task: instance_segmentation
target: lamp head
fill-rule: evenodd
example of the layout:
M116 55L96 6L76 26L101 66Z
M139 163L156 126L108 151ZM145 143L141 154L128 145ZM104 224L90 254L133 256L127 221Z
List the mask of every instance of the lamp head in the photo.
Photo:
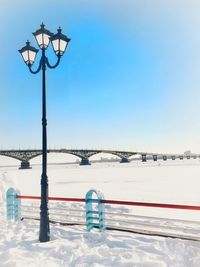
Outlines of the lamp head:
M39 49L34 48L36 47L31 46L29 41L27 41L25 46L22 49L18 50L22 56L22 57L24 61L27 65L32 65L34 63L38 50Z
M57 56L62 56L64 53L67 47L69 42L70 42L70 37L69 39L66 35L62 34L62 31L60 27L58 28L60 29L58 29L56 34L55 34L49 38L52 44L54 51L55 52Z
M50 40L48 39L54 34L52 33L48 30L46 29L44 24L42 23L40 26L41 28L33 33L33 34L35 37L39 47L42 49L47 49Z

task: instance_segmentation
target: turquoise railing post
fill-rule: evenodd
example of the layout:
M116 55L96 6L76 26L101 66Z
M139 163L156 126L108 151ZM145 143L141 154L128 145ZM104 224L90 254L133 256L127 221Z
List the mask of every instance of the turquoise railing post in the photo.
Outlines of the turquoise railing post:
M100 232L104 231L106 227L105 226L105 214L104 203L102 203L103 198L103 194L100 192L96 190L92 189L93 190L88 191L86 195L86 220L87 230L89 231L94 228L97 227L98 227ZM97 198L93 198L93 195L97 196L95 197Z
M10 221L15 221L19 220L21 216L21 212L20 209L21 203L20 199L17 198L17 195L21 194L16 190L12 188L9 188L7 191L6 196L7 216L7 220Z
M20 191L18 190L16 190L16 196L14 201L15 209L15 221L17 221L21 219L21 199L16 197L20 195Z

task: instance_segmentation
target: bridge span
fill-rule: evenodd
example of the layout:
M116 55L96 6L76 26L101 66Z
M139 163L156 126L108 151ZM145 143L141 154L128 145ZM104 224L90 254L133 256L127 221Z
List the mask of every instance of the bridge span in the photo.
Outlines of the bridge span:
M118 157L119 157L121 163L127 163L131 161L131 157L135 155L138 155L140 159L141 157L142 162L147 162L145 161L152 159L150 160L156 161L159 159L166 160L170 159L172 160L179 159L181 160L185 158L189 159L192 158L200 158L200 154L193 154L189 155L181 154L168 154L154 153L144 152L128 151L106 150L100 150L78 149L49 149L48 148L47 153L64 153L73 155L78 157L81 161L80 160L80 165L89 165L91 164L89 160L91 156L101 153L105 153L114 155ZM30 168L30 160L38 156L42 155L42 150L34 150L29 149L25 150L0 150L0 155L10 157L18 160L21 162L20 169L26 169Z

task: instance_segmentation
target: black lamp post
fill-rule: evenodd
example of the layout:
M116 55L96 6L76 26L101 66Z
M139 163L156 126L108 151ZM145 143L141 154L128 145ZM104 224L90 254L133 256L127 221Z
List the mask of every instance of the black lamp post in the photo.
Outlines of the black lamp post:
M46 242L50 240L49 218L48 207L48 188L47 165L47 132L46 128L47 124L46 113L46 66L52 69L58 66L61 58L65 51L70 40L67 36L63 35L60 27L55 35L46 29L44 24L42 22L41 28L34 33L33 34L37 41L38 45L42 51L42 55L37 70L32 70L32 66L35 60L37 53L39 50L31 46L29 41L27 41L25 46L19 51L22 56L24 61L28 67L31 73L36 74L42 69L42 164L41 187L41 195L40 218L40 231L39 238L40 242ZM57 61L55 65L50 65L49 61L45 54L46 50L48 47L50 40L53 47L55 53L57 57Z

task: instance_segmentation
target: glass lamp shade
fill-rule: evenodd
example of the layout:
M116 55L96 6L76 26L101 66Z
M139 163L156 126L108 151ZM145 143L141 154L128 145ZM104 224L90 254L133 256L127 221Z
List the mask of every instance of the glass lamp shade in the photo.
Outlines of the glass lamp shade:
M64 53L67 47L70 40L66 35L62 34L62 32L61 28L59 28L57 33L50 37L50 40L52 44L54 50L57 56L62 56Z
M35 36L35 37L38 44L41 49L46 49L48 47L50 39L49 41L49 38L54 34L52 33L46 29L45 30L45 26L42 22L41 27L41 28L32 34Z
M26 47L25 45L22 49L18 50L22 56L24 61L27 65L32 65L34 62L38 51L39 50L35 48L31 46L30 47L30 43L28 40L26 43Z

